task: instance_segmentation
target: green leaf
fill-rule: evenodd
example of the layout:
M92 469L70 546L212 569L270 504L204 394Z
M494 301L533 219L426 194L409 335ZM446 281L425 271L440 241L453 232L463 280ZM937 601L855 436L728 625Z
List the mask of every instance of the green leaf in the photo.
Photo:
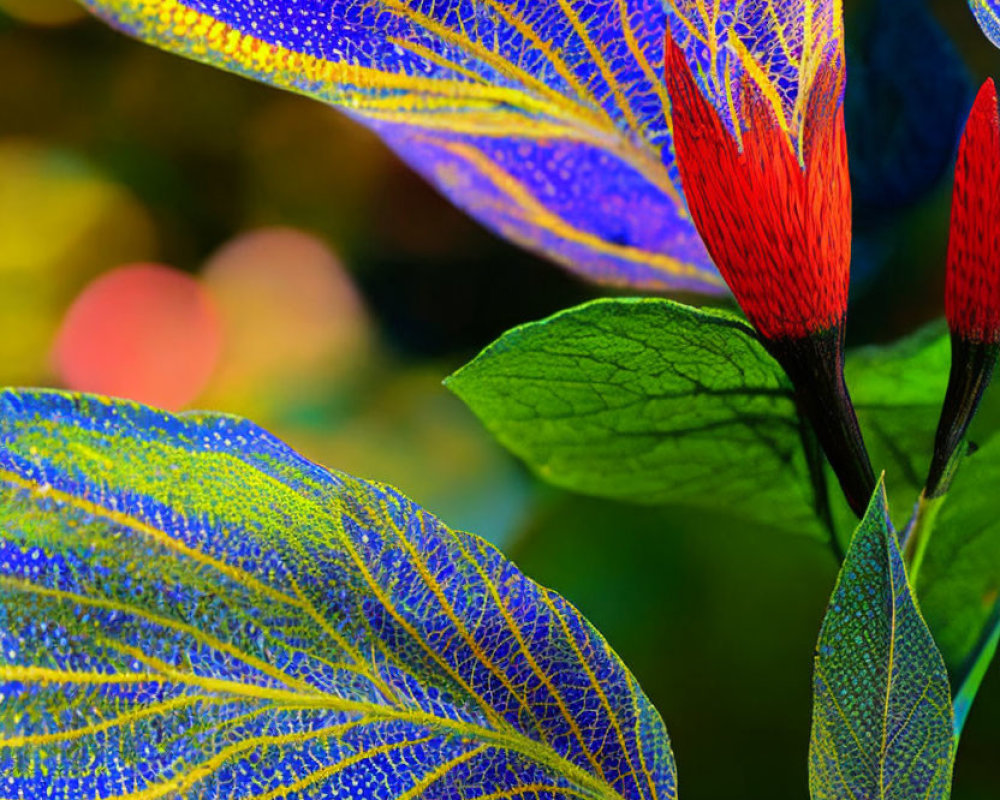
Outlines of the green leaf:
M956 731L960 731L984 673L994 655L1000 630L1000 524L997 520L993 492L1000 479L1000 438L992 437L984 447L965 459L954 486L937 514L916 581L916 589L924 615L945 660L955 693ZM884 469L894 496L916 499L923 487L950 368L950 337L942 320L888 347L873 347L856 351L848 358L847 375L875 466ZM994 430L999 422L996 392L987 394L972 433ZM894 521L902 527L912 509L909 503L901 503Z
M747 326L730 314L659 300L599 300L509 331L446 382L500 441L547 481L581 493L641 503L672 503L719 509L791 531L824 537L815 509L815 494L791 389L782 371Z
M1000 436L995 436L980 449L964 459L950 491L943 501L934 523L917 579L917 589L923 611L948 666L956 692L957 720L960 728L977 687L981 674L989 663L996 647L1000 590L1000 518L997 513L996 491L1000 483Z
M932 453L934 438L945 394L950 369L951 353L950 335L943 320L938 320L890 345L866 347L849 352L845 372L875 469L886 469L889 492L895 497L909 491L914 502L923 488ZM970 431L970 439L988 438L1000 425L1000 392L987 392ZM911 509L904 504L899 504L898 513L900 523L907 518Z
M948 678L944 662L913 598L895 535L890 526L884 486L880 483L864 520L858 527L837 581L820 634L815 661L813 725L810 747L810 787L813 800L842 800L872 798L883 800L943 800L949 796L954 753L953 718Z
M394 490L315 466L246 420L208 414L174 416L127 403L48 392L0 392L0 796L62 800L151 800L168 797L417 799L666 800L675 797L674 763L664 724L631 675L601 636L564 599L530 581L489 544L470 534L456 533Z
M888 346L868 347L852 351L847 358L845 374L876 472L885 470L888 490L896 499L894 524L903 527L924 485L950 367L950 340L942 320Z

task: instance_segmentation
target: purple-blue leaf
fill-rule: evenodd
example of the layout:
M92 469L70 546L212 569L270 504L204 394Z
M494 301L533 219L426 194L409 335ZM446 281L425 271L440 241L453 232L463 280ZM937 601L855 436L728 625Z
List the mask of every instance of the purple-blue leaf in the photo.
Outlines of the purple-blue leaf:
M478 800L672 800L675 796L674 764L663 722L604 639L562 598L527 579L493 547L471 534L456 533L393 489L314 466L250 422L209 413L175 416L122 402L47 392L0 393L0 797L63 800L149 800L170 797Z
M600 0L586 4L565 0L81 0L86 7L121 30L159 47L332 104L378 132L399 154L464 209L502 235L596 280L635 287L720 291L724 288L687 214L673 160L667 96L662 77L667 13L660 0Z
M755 82L802 160L806 119L811 93L822 69L829 69L842 77L845 69L844 50L843 4L840 0L670 0L669 28L674 40L683 48L699 79L702 89L733 132L738 134L744 123L742 81L746 78Z

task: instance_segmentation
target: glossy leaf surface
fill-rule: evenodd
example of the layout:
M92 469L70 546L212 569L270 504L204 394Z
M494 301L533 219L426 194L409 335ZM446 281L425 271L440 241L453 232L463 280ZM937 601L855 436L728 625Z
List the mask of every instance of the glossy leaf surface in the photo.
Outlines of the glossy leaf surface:
M775 116L801 157L803 153L805 119L811 91L821 68L828 64L840 75L844 72L843 25L842 0L667 0L670 10L669 30L700 75L701 87L733 132L738 132L744 119L742 82L745 75L756 82L769 102Z
M994 44L1000 47L1000 0L968 0L976 18L986 34Z
M644 503L677 503L726 509L800 533L824 536L814 511L814 495L793 398L785 376L745 324L730 314L697 309L664 300L608 300L594 302L510 331L447 381L501 442L552 483L584 493Z
M644 287L721 291L724 287L688 217L673 162L667 98L662 79L666 12L659 0L603 0L586 4L571 0L256 0L81 0L88 8L125 32L159 47L338 106L370 127L457 204L502 235L600 281Z
M832 596L820 634L815 661L813 727L810 748L810 787L813 800L844 800L848 798L880 798L884 800L942 800L949 796L954 753L951 699L944 662L914 600L894 533L889 524L884 488L880 485L852 542Z
M129 404L53 393L0 394L0 726L4 797L152 799L158 797L444 799L503 798L674 798L674 764L662 721L607 643L567 602L524 577L493 548L473 535L456 533L391 489L316 467L249 422L217 415L172 416Z
M508 332L447 382L470 407L500 440L549 482L586 494L644 503L683 503L717 508L716 497L727 496L744 515L791 531L827 536L816 505L814 476L807 466L797 414L784 375L753 337L730 316L661 301L601 300ZM903 527L923 486L948 373L951 346L943 324L935 323L890 345L863 348L848 353L845 372L875 468L886 471L890 490L901 499L893 521ZM752 495L741 490L752 477L735 475L725 433L742 429L737 450L763 468L761 484ZM830 503L839 526L855 524L832 490ZM749 433L762 435L755 446L745 451ZM744 357L753 365L742 374ZM664 368L665 363L678 367L674 374ZM987 405L982 416L995 416ZM703 375L711 375L706 392Z

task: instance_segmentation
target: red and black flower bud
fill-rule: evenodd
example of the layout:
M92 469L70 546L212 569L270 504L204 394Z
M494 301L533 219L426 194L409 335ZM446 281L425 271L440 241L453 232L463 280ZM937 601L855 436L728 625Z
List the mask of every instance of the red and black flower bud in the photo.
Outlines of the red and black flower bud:
M801 158L768 99L750 75L743 75L741 102L743 124L738 132L731 132L698 86L683 51L668 34L666 45L666 82L672 108L675 153L688 208L710 255L767 349L785 369L796 391L800 411L811 423L853 510L862 517L875 487L875 478L843 376L843 342L847 307L851 237L851 195L842 102L843 71L839 61L821 65L813 81L806 106L800 146Z
M935 443L935 447L925 493L931 499L947 491L956 462L956 455L993 374L1000 351L1000 112L994 83L989 79L980 90L969 117L960 145L956 169L946 279L946 315L951 333L952 359L949 382Z

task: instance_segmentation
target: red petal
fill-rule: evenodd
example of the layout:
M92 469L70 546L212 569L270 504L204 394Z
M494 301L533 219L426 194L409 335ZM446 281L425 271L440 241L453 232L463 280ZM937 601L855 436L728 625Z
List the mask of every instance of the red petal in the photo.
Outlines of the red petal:
M675 151L689 210L711 256L753 325L768 339L798 338L839 325L846 311L850 250L850 192L842 111L839 97L842 78L834 66L821 68L811 93L805 133L806 167L800 164L790 141L761 90L749 77L744 77L743 102L747 122L742 149L698 87L681 48L668 35L666 81L672 105Z
M955 177L946 284L946 314L952 330L970 340L995 343L1000 341L1000 114L996 90L990 78L981 88L970 114L960 145Z

